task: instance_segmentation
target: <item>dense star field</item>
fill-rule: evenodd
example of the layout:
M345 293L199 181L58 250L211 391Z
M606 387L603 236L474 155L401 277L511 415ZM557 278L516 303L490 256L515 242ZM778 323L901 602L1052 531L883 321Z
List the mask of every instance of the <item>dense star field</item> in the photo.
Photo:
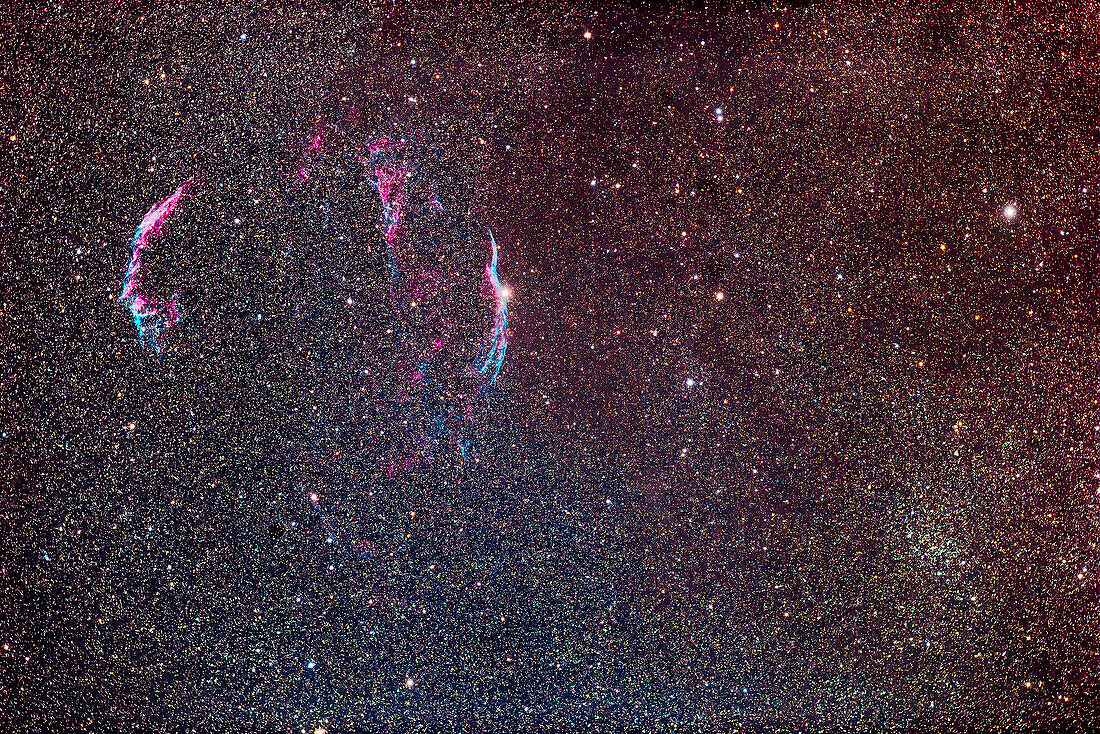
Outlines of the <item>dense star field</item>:
M1100 725L1100 379L1100 4L722 6L267 3L0 9L0 729L66 731L622 730L1091 729Z

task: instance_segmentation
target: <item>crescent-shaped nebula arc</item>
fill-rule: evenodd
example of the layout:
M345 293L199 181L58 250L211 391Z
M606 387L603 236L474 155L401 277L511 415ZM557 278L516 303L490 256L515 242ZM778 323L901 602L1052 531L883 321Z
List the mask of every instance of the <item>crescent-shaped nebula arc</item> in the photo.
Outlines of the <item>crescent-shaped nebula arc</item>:
M141 221L131 243L132 254L123 279L120 299L127 307L132 315L140 343L155 353L161 351L160 338L163 332L181 320L182 312L178 303L178 293L163 302L151 296L144 290L144 271L142 255L146 247L161 234L162 227L167 218L173 214L180 202L190 191L191 181L184 181L172 195L153 206Z

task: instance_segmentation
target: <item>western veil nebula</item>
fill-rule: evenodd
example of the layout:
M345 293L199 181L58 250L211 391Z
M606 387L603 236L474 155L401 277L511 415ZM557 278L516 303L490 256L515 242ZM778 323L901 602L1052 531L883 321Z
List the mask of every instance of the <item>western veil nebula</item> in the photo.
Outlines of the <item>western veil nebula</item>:
M468 219L452 212L440 202L436 184L410 152L410 143L378 136L365 144L361 159L369 179L378 194L382 207L387 259L390 271L390 296L403 340L397 367L402 379L397 401L405 403L416 395L430 419L431 429L423 444L443 440L457 446L465 457L467 448L467 429L486 406L473 407L487 396L503 365L508 337L507 324L508 288L500 281L497 271L499 251L491 231L481 239ZM454 319L454 298L462 278L439 243L460 241L483 248L487 259L482 280L493 303L489 332L475 358L463 366L454 365L453 354L460 353L466 342L464 328Z

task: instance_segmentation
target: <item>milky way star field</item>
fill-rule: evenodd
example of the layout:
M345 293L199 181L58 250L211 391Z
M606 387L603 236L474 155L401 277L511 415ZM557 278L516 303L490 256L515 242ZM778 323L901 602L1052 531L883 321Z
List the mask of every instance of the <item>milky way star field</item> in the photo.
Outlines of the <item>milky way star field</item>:
M1100 714L1100 2L815 4L629 3L256 2L72 3L61 1L0 7L0 732L693 731L704 732L1097 731Z

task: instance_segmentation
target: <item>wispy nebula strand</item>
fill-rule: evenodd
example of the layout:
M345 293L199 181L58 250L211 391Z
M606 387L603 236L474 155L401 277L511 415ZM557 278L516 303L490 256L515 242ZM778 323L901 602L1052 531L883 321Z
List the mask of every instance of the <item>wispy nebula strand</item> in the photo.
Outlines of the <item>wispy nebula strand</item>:
M157 300L145 292L142 253L149 243L160 235L164 221L174 212L183 197L187 195L191 187L190 181L184 181L173 194L150 209L141 222L132 241L132 255L124 277L120 299L130 310L138 332L139 342L156 353L160 350L159 338L162 332L180 321L182 314L178 304L176 294L166 301Z
M494 385L503 363L507 347L507 324L510 290L502 284L497 273L498 255L498 248L491 231L488 232L491 249L491 256L485 270L485 276L491 289L495 302L494 318L488 341L488 350L480 369L481 375L490 375L489 380Z

